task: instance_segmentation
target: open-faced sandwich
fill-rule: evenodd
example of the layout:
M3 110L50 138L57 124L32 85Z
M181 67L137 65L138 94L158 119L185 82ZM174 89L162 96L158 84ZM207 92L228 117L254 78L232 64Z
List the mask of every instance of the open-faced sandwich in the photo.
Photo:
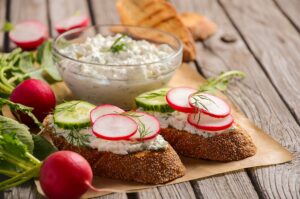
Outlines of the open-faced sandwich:
M240 160L252 156L256 153L256 148L251 138L244 129L235 122L231 114L231 110L229 106L225 101L218 97L207 93L199 92L195 89L187 87L178 87L176 88L165 88L144 93L136 98L136 103L139 110L146 111L157 118L160 122L162 128L161 134L173 147L179 154L190 157L197 158L220 161L229 161Z
M91 166L95 175L117 179L139 182L149 184L158 184L168 182L184 175L185 169L180 159L174 150L160 134L160 124L156 118L146 113L140 112L127 112L113 105L104 105L96 107L89 103L81 101L71 101L59 105L55 108L54 113L46 117L44 121L45 131L50 137L59 150L70 150L78 153L87 159Z

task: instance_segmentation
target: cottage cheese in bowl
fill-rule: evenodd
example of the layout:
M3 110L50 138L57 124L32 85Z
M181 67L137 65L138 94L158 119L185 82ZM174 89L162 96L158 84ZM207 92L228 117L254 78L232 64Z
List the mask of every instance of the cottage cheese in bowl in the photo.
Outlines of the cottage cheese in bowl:
M102 104L107 103L116 105L125 109L132 109L135 105L134 100L136 96L144 92L165 86L181 63L182 55L182 50L181 43L179 50L166 43L156 43L148 41L142 38L136 40L127 35L117 34L105 36L99 33L92 36L88 36L81 42L73 42L66 46L61 48L54 53L58 67L64 81L75 95L81 99L88 101L95 104Z

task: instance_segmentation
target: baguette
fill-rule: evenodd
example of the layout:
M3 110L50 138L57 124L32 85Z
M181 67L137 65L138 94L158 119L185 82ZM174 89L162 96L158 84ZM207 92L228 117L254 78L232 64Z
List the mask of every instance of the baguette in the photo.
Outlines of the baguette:
M95 149L80 147L68 143L65 138L54 133L51 123L51 115L45 118L44 123L45 130L42 132L50 137L53 143L59 150L69 150L78 153L87 159L91 166L95 175L108 178L139 182L146 184L162 184L180 177L185 174L185 169L180 159L172 147L169 144L166 149L157 151L145 151L137 152L126 155L115 154L111 152L101 152Z
M228 133L224 133L210 137L206 138L200 135L193 134L186 131L178 130L174 128L170 127L162 129L161 134L164 138L164 139L170 143L177 153L188 157L205 159L219 161L234 161L243 159L252 156L256 153L256 148L252 141L251 137L238 125L236 125L236 129L232 132Z

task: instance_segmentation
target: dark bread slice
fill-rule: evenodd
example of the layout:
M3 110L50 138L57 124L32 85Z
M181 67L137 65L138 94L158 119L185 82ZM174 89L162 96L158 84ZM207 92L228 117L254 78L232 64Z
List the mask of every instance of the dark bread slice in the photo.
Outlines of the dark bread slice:
M220 161L234 161L239 160L255 155L256 151L256 147L253 143L251 138L244 129L237 125L237 129L233 132L220 134L213 137L206 138L202 136L190 133L185 131L181 131L171 127L166 128L161 130L161 135L170 143L177 153L189 157Z
M68 150L76 152L80 154L87 159L91 166L95 175L103 177L138 182L146 184L162 184L180 177L185 174L185 169L179 157L169 144L165 150L153 151L143 151L125 155L121 155L108 152L100 152L95 149L80 147L68 143L64 137L54 134L51 126L49 122L51 116L45 117L44 124L45 128L44 133L50 136L55 146L60 150Z

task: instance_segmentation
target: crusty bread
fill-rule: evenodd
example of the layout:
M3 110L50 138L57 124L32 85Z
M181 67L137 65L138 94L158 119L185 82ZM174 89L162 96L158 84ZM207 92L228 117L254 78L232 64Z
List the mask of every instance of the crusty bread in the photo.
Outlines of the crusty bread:
M174 128L170 127L162 129L161 134L173 147L177 153L189 157L205 159L219 161L231 161L240 160L252 156L256 153L256 148L252 141L251 137L238 125L235 131L230 133L226 133L217 135L213 137L205 138L199 135L189 133L185 131L180 131Z
M204 40L211 36L212 35L217 31L217 27L215 23L211 21L207 18L206 17L196 13L190 12L184 12L186 13L181 13L179 16L182 21L187 28L189 29L193 36L194 40Z
M49 121L50 121L51 116L45 117L44 124L45 128L44 133L49 136L56 147L60 150L68 150L76 152L80 154L87 159L91 166L95 175L105 177L130 181L134 181L146 184L162 184L180 177L185 174L185 169L180 159L172 147L169 144L165 150L155 151L143 151L125 155L121 155L108 152L100 152L94 149L75 146L67 142L67 141L64 137L54 134Z
M177 13L175 8L168 2L163 0L118 0L116 5L122 24L128 25L132 25L148 27L154 28L168 32L173 34L181 40L184 45L183 58L184 61L190 61L195 60L196 56L196 50L194 41L192 35L188 29L183 23L180 19ZM157 35L153 35L153 39L157 38Z

